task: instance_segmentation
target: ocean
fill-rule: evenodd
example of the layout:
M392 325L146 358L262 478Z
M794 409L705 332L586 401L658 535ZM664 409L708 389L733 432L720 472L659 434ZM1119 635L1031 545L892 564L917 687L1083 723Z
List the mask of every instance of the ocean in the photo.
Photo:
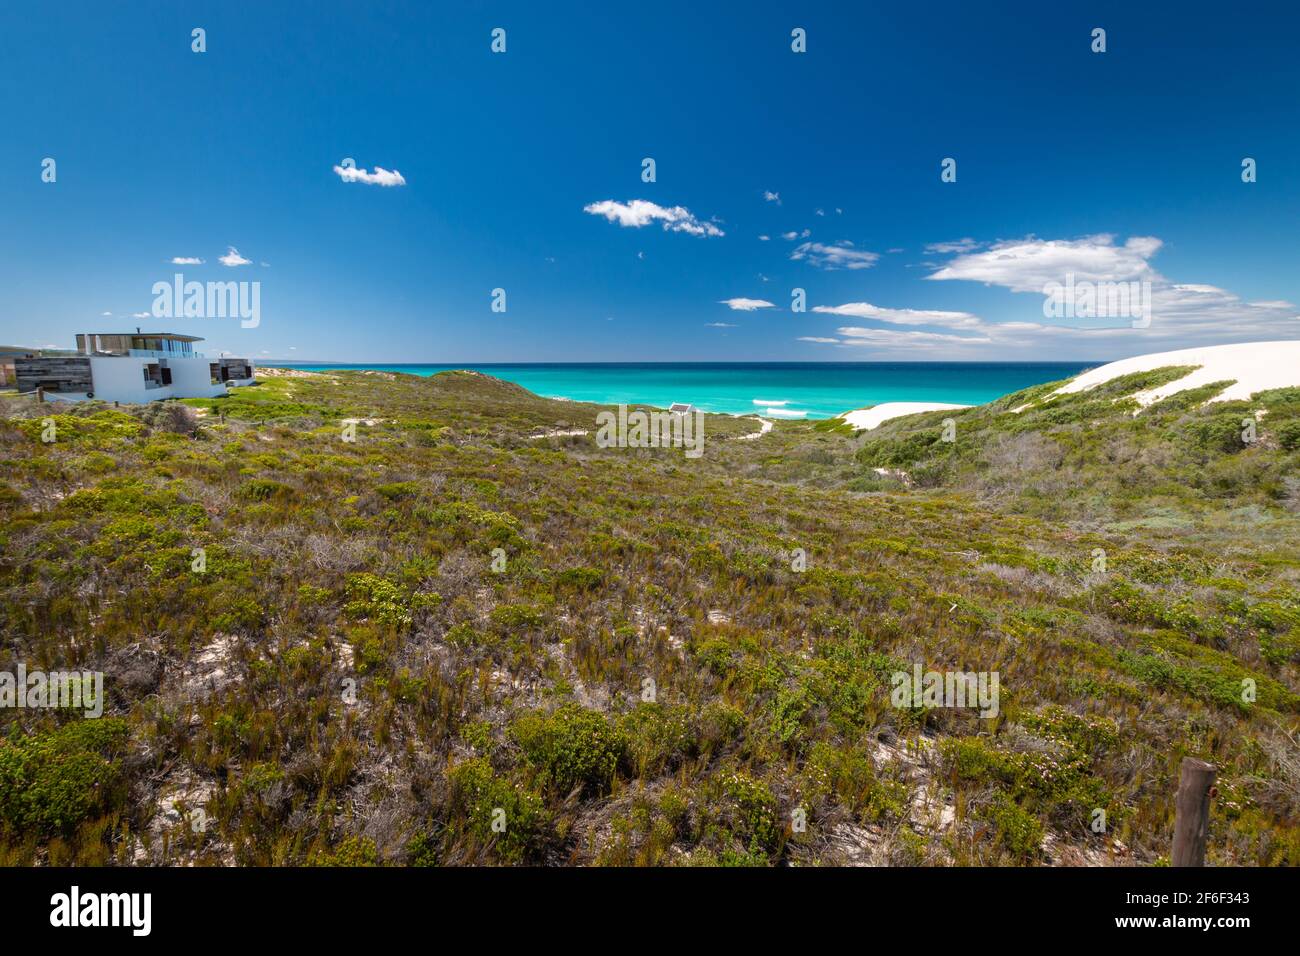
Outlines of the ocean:
M541 396L607 404L638 403L664 408L675 402L687 402L707 412L762 415L776 418L819 419L888 401L933 402L969 405L982 404L1032 385L1068 378L1103 363L919 363L808 363L472 364L446 365L386 364L323 364L268 361L262 364L316 371L339 369L369 369L427 376L453 369L471 369L513 382Z

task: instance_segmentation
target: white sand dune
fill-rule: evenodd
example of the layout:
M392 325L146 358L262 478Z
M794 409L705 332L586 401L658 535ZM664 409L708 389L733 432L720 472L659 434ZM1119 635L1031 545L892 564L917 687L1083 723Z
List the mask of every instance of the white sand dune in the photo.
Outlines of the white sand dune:
M1172 382L1133 395L1140 405L1146 406L1183 391L1220 381L1235 382L1208 401L1243 400L1265 390L1287 387L1300 387L1300 340L1233 344L1195 348L1143 355L1110 363L1081 374L1052 394L1067 394L1085 391L1124 375L1172 366L1199 366L1193 372Z
M891 419L930 411L964 409L972 406L954 404L915 402L888 402L867 408L845 413L839 417L855 428L861 430L870 430Z

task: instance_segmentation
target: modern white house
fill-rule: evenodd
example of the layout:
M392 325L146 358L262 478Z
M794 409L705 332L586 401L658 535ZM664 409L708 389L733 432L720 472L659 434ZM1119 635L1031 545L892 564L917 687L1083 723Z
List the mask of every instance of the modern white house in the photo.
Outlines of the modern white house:
M254 383L254 364L246 358L220 357L212 361L192 348L202 338L174 333L145 333L137 332L78 334L76 355L15 358L14 365L19 393L39 390L50 399L80 401L92 399L141 404L168 398L218 397L228 394L228 387Z

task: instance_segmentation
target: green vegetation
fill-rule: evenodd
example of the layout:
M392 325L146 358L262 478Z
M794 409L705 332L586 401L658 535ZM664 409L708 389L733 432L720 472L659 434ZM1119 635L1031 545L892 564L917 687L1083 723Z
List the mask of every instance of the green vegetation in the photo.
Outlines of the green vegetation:
M227 397L120 410L0 397L0 634L15 663L105 672L106 717L0 710L0 859L9 864L182 862L275 865L811 865L842 862L1008 864L1158 860L1169 853L1178 762L1194 754L1221 768L1209 835L1213 864L1300 865L1300 389L1274 391L1245 402L1205 404L1218 387L1180 394L1141 411L1131 395L1179 375L1162 369L1065 397L1042 385L979 409L908 416L861 435L838 422L782 422L753 442L754 421L709 415L702 459L671 449L598 449L593 405L545 400L475 372L420 378L389 373L274 374ZM1000 673L1000 712L890 704L891 674L923 670ZM1244 418L1255 418L1257 442L1242 442ZM43 418L53 416L57 440L42 442Z

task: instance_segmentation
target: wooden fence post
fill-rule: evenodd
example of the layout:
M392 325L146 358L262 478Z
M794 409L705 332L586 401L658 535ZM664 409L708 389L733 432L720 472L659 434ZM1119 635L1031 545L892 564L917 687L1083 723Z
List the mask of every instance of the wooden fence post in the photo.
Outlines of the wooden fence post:
M1210 764L1192 757L1185 757L1182 762L1179 785L1176 797L1176 816L1171 861L1173 867L1198 867L1204 865L1211 793L1216 777L1216 768Z

